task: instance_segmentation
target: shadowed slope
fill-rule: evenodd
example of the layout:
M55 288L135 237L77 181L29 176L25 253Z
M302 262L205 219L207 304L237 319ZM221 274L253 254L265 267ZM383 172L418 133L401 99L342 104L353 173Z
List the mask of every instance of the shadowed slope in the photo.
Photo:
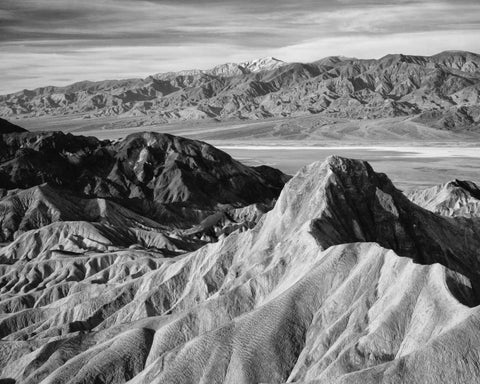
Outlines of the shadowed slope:
M0 227L0 241L11 241L15 233L37 228L56 221L80 220L141 228L189 229L216 215L219 221L227 211L253 204L270 206L289 177L277 170L269 167L248 167L233 159L227 154L205 143L165 134L151 133L132 134L120 142L100 141L92 137L75 136L58 132L44 133L28 133L4 135L0 137ZM217 235L209 233L208 238L213 238ZM205 235L199 231L198 237Z
M259 196L263 199L276 197L288 178L280 172L268 167L250 168L234 160L227 154L206 143L165 134L155 133L141 133L133 134L118 142L100 141L92 137L75 136L58 132L3 135L0 139L0 180L5 188L27 188L48 181L85 196L154 200L158 203L187 203L204 207L219 204L245 204L257 202Z
M26 132L27 130L21 127L11 123L9 121L2 119L0 119L0 134L6 134L16 132Z
M98 198L86 199L71 195L68 191L56 189L46 183L41 185L24 190L11 191L7 196L0 200L0 210L2 217L1 224L2 234L0 240L11 240L13 235L17 236L26 231L39 228L57 221L80 221L99 222L113 226L134 228L148 230L163 230L167 228L152 220L139 215L109 200Z

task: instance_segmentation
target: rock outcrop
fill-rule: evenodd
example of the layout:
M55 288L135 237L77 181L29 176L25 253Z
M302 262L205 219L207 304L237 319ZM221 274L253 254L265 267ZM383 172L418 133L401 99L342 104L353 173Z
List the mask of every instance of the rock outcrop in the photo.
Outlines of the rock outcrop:
M58 221L82 221L107 223L115 226L124 225L134 228L145 228L189 230L199 225L208 218L219 217L215 223L217 231L207 233L196 232L200 239L204 234L211 240L229 230L224 227L231 224L243 228L250 226L262 215L255 216L250 222L236 221L230 214L230 221L222 224L220 219L230 211L251 205L260 204L264 213L271 206L289 177L277 170L269 167L248 167L233 159L227 154L205 143L165 134L145 133L131 135L118 142L100 141L92 137L75 136L58 132L44 133L27 133L4 135L0 137L0 241L11 241L17 234Z
M118 142L100 141L92 137L76 136L59 132L27 133L13 135L4 135L0 139L0 180L5 188L26 188L47 182L63 187L85 196L90 196L114 198L154 200L161 203L190 203L204 206L222 204L246 204L258 202L257 196L275 198L288 178L280 172L267 167L250 168L236 161L229 155L203 142L183 138L166 134L148 133L133 134Z
M455 180L444 184L424 189L411 190L407 195L411 201L433 212L448 216L480 217L480 188L474 183L470 181Z

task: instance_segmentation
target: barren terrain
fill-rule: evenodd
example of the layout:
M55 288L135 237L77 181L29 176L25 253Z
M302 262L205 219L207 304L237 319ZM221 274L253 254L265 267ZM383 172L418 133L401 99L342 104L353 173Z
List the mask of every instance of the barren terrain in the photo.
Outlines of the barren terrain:
M116 117L101 118L93 120L75 119L68 117L49 117L12 120L32 131L57 130L78 135L92 135L102 139L120 139L131 133L144 131L163 132L209 142L225 151L234 157L250 165L266 164L280 169L287 174L293 175L303 166L315 161L324 160L327 156L337 154L342 156L370 161L378 170L388 173L400 188L409 189L420 186L429 186L447 182L455 178L478 180L480 163L480 132L457 133L431 128L407 118L393 118L372 120L325 119L313 117L271 119L259 121L207 122L191 122L145 125L136 119ZM296 134L278 134L287 131L289 126L296 126Z
M107 80L98 82L84 81L64 87L47 86L0 96L0 117L77 116L87 120L115 116L135 119L145 125L168 123L178 121L222 121L250 119L255 120L288 117L319 117L320 127L331 118L350 119L381 119L395 117L408 117L429 127L455 132L476 131L480 120L479 98L480 56L472 52L447 51L431 56L418 56L394 54L370 60L341 57L327 57L311 63L286 63L274 58L267 58L244 63L226 63L207 71L195 70L155 74L143 79ZM298 134L296 126L289 126L286 131L280 126L277 134L290 136Z
M63 188L75 187L68 199L56 196L61 169L29 162L32 169L51 179L50 185L25 190L11 189L1 201L4 217L13 219L8 225L14 240L0 250L0 326L0 376L8 382L23 383L281 383L468 383L480 380L478 325L480 258L479 190L475 184L457 182L411 195L418 206L397 190L385 174L376 173L367 162L332 156L304 167L285 185L273 207L260 210L252 206L215 213L187 231L165 217L162 224L111 202L104 188L78 189L87 178L128 188L131 196L116 201L126 204L140 191L155 186L155 194L165 197L164 204L195 204L196 188L207 188L211 177L228 178L239 193L224 196L231 204L246 205L249 189L241 189L247 181L258 184L257 199L276 193L267 181L272 171L244 167L204 144L153 134L135 134L116 144L117 167L107 175L99 168L95 177L88 174L63 184ZM53 135L56 144L51 146L49 136L21 132L4 141L9 148L23 142L24 151L13 151L1 170L11 183L22 183L27 156L55 153L79 168L89 157L108 152L108 146L98 152L77 147L79 142L94 148L101 143L88 139ZM198 185L185 183L198 169L185 167L193 161L210 166L199 173L205 181ZM144 173L146 159L163 162L162 173ZM183 176L166 185L158 182L169 175L177 175L180 168ZM214 162L220 157L230 162Z
M480 133L478 125L478 55L446 53L430 58L390 55L378 61L328 61L316 64L323 75L304 65L264 62L273 68L226 66L207 72L163 74L145 80L77 84L68 89L47 88L2 98L1 110L15 125L1 120L0 145L0 382L19 384L278 383L316 384L469 383L480 382L480 187ZM147 100L132 105L132 99L146 93L158 103L179 102L174 113L156 116ZM222 102L223 107L202 120L189 104L200 98L205 103ZM218 89L207 92L205 82L213 76L227 87L227 95ZM325 90L324 98L311 99L303 90ZM150 83L167 87L159 94L148 90ZM235 88L249 97L238 101ZM21 98L14 111L7 104ZM259 87L253 79L270 81ZM182 87L170 90L169 81Z

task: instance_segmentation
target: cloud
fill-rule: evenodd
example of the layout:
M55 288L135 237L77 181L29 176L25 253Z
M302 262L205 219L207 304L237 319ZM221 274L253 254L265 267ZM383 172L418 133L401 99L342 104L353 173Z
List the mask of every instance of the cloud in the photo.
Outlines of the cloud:
M0 63L0 71L6 79L1 82L1 94L48 85L66 85L76 81L88 80L100 80L126 78L143 78L154 73L196 68L205 69L210 68L219 63L240 61L250 58L251 51L247 51L240 48L224 44L204 44L200 45L99 47L74 50L67 53L25 52L20 50L2 56ZM204 55L208 50L208 56Z
M343 55L360 58L379 58L387 54L401 53L415 55L433 55L445 50L469 50L473 47L477 47L480 40L480 32L476 30L459 30L455 31L435 31L398 33L386 35L362 35L312 39L304 42L269 51L273 55L283 58L287 61L295 61L297 57L302 57L304 61L313 61L328 56Z
M205 68L238 58L242 60L271 55L290 61L310 61L329 54L365 57L377 57L393 51L397 52L426 54L451 48L480 51L480 5L477 0L403 0L398 1L376 0L196 0L41 0L3 0L0 4L0 93L28 87L50 84L62 84L83 79L119 78L129 76L141 77L156 72L197 67Z

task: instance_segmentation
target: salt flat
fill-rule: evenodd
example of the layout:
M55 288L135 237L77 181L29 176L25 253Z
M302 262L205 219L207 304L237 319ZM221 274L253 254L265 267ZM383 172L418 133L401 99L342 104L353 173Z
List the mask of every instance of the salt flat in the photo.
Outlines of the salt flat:
M200 121L185 121L166 124L159 124L153 120L139 117L104 117L92 119L85 119L79 116L59 116L15 120L14 122L32 131L49 130L59 130L77 135L95 136L100 139L120 139L132 133L144 131L162 132L208 142L250 165L266 164L278 168L292 176L303 166L331 155L337 155L369 161L379 171L388 173L397 186L403 189L433 185L455 179L466 179L478 182L480 178L480 134L476 132L457 132L435 129L419 123L408 117L387 118L372 120L365 119L359 120L340 119L315 116L266 119L262 120Z
M398 152L398 156L409 157L424 158L447 157L469 157L476 158L480 157L480 147L473 147L457 146L447 147L443 146L439 147L407 146L326 146L292 146L276 145L266 146L262 145L238 146L226 146L218 145L217 148L224 150L242 150L253 151L276 150L299 151L305 150L310 151L341 150L355 150L378 151L383 152L387 151ZM392 157L396 157L394 154Z
M302 167L315 161L321 161L331 155L337 155L369 161L376 170L389 174L391 178L398 187L407 190L417 187L423 187L443 183L455 179L463 179L478 182L480 178L480 147L468 147L459 145L446 147L416 146L395 147L389 146L366 147L358 146L299 147L289 146L257 146L218 146L232 156L249 165L257 165L264 164L278 168L287 174L294 174Z

